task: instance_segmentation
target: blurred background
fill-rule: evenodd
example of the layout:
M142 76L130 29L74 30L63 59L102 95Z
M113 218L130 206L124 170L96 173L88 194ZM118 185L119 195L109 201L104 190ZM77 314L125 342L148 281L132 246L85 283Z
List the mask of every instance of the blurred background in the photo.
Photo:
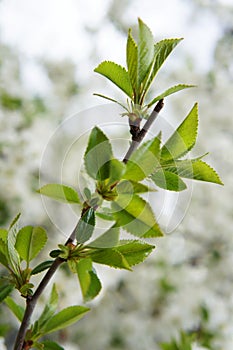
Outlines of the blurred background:
M130 138L126 132L127 120L120 117L116 108L92 94L98 92L119 98L112 85L92 71L102 60L112 60L125 66L125 48L128 28L136 28L138 16L151 28L156 41L166 38L184 37L184 41L179 45L165 63L154 85L155 96L166 88L178 83L197 84L197 88L168 97L160 117L170 125L178 125L195 102L199 100L200 128L198 140L197 155L210 151L207 160L219 173L225 186L197 183L192 184L181 199L171 195L167 201L163 198L167 218L175 200L177 211L172 213L174 221L163 221L168 236L155 242L158 248L144 264L135 268L134 274L105 269L101 270L104 289L92 306L92 311L74 327L55 335L65 349L124 350L159 350L161 342L168 342L182 331L193 336L193 349L233 350L233 245L232 224L233 212L232 197L233 97L233 0L143 0L84 0L48 0L34 1L0 0L0 225L5 228L18 211L22 212L21 224L41 225L48 229L51 249L69 233L73 226L73 220L61 205L50 202L45 203L35 191L42 182L62 182L78 187L77 160L70 158L68 171L63 169L64 151L78 138L77 154L81 154L87 138L88 130L97 123L106 126L107 120L116 127L107 129L114 139L122 127L124 139ZM81 302L77 282L65 271L60 271L56 281L62 297L61 306ZM9 350L18 325L3 306L0 312L0 336L5 337Z

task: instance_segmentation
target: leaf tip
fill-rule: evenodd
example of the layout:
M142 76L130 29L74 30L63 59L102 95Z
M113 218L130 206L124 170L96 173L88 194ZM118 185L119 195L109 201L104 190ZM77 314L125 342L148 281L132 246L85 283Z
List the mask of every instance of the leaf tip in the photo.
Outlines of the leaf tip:
M139 17L138 18L138 23L143 23L142 19Z

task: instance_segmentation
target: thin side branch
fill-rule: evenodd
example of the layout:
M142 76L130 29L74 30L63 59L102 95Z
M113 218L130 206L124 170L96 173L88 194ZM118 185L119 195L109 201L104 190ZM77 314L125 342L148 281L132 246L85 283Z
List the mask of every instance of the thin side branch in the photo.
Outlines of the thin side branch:
M160 100L159 100L150 116L143 127L138 136L138 142L141 142L144 137L150 128L160 112L164 105L164 100L162 99Z
M38 299L51 279L54 274L58 268L65 260L58 257L59 258L56 258L51 266L41 281L35 292L32 296L27 298L27 301L26 308L22 322L20 327L18 333L15 343L14 350L22 350L24 347L24 342L27 330L29 328L31 316L35 308Z
M136 150L143 139L155 120L164 105L164 100L162 99L160 100L159 100L150 116L146 122L143 127L132 139L132 141L128 151L125 156L123 160L124 163L127 163L128 159L131 157L132 153Z

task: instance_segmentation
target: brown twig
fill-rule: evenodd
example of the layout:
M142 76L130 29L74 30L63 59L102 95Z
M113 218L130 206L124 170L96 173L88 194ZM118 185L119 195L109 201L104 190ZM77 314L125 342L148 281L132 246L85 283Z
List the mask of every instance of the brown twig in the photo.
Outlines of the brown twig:
M136 134L132 136L132 141L128 151L125 156L123 160L124 163L127 163L128 159L131 157L132 153L136 150L148 131L151 126L156 118L163 107L164 106L164 102L162 98L161 100L159 100L150 116L146 122L141 130L137 130L137 132Z
M59 257L57 257L41 281L33 295L27 298L26 308L22 322L18 332L14 347L14 350L24 350L26 332L29 327L31 317L36 305L38 299L44 290L59 267L65 260ZM133 135L131 127L132 138L132 142L124 158L123 162L126 163L132 154L137 148L140 143L145 136L163 106L163 100L160 100L156 105L153 111L150 116L141 130L137 124L137 131ZM77 224L70 236L66 242L66 245L73 242L75 238L75 235ZM81 218L85 211L85 207L81 214Z
M54 274L58 268L65 260L58 257L55 260L41 281L35 292L32 296L27 298L27 301L26 308L22 322L18 332L17 337L15 343L14 350L22 350L24 347L24 342L27 330L29 328L31 316L33 312L36 305L38 299Z

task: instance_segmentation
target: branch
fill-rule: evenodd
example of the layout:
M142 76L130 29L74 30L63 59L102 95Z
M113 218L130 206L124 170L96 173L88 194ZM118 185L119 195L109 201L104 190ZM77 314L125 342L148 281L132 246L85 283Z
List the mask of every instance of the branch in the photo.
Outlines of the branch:
M24 350L26 332L29 327L30 323L31 316L35 308L38 299L44 290L59 267L65 260L59 257L57 257L41 281L34 293L33 296L27 297L26 309L24 315L21 325L19 329L15 343L14 350ZM132 154L137 148L140 143L145 136L147 132L156 118L163 106L163 100L160 100L156 105L154 109L149 118L141 130L140 130L138 126L138 132L132 136L132 142L124 158L123 162L126 163ZM76 226L70 235L65 244L66 245L73 242L75 238L75 234L77 225ZM86 208L83 208L81 215L81 217L85 214Z
M27 304L23 319L16 338L14 350L22 350L24 345L24 341L26 334L28 327L29 329L30 319L36 305L38 299L54 274L57 269L65 260L58 257L55 260L41 281L35 292L32 296L27 298Z
M124 159L123 160L124 163L127 163L133 152L136 150L148 131L151 126L161 110L163 108L164 104L164 100L162 99L160 100L159 100L150 116L144 125L143 128L132 137L132 142L127 153L126 154Z
M22 322L18 332L17 337L15 343L14 350L23 350L24 348L24 342L27 330L29 328L31 316L35 308L38 299L42 293L61 264L67 260L57 257L41 281L36 290L33 296L27 297L27 301L26 308ZM75 228L72 232L70 236L67 240L65 244L66 245L73 242L75 238L75 231L77 226L77 224ZM83 210L81 216L81 218L83 214Z

